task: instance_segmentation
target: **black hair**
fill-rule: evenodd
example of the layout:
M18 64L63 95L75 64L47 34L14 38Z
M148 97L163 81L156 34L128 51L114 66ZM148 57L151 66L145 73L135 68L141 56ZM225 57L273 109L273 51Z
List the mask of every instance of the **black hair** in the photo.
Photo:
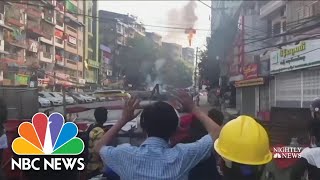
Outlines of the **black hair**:
M4 129L3 130L3 125L4 123L7 119L8 113L6 104L4 100L5 99L0 98L0 135L2 134Z
M94 116L98 124L102 124L106 122L107 120L108 114L108 110L106 108L102 107L97 107L99 108L96 108L94 112Z
M172 106L165 102L164 102L159 101L155 103L144 108L143 112L141 113L140 122L142 129L147 133L149 137L158 137L168 141L170 137L174 134L177 128L179 120L179 118L176 112Z
M183 143L190 143L200 139L200 138L209 133L207 131L199 120L194 120L191 122L190 129L191 139L190 139ZM208 115L212 120L220 126L222 126L224 118L224 116L222 112L213 108L214 109L209 110Z

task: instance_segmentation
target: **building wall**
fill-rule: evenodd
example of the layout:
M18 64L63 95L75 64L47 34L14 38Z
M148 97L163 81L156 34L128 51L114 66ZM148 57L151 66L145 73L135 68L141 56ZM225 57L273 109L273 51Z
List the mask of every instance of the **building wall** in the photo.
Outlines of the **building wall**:
M85 68L85 78L88 83L98 83L99 65L98 57L97 38L98 38L97 33L98 35L97 28L97 19L90 17L91 16L97 16L97 1L92 1L88 0L90 1L84 1L84 11L88 16L85 17L85 28L84 32L85 40L85 45L84 49L85 53L85 60L88 64L88 68ZM98 64L98 66L93 66L93 64Z

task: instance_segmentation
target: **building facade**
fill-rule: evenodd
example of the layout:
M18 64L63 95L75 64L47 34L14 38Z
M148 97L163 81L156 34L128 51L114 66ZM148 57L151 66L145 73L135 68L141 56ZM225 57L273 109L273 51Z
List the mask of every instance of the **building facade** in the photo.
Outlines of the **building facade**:
M102 78L100 78L104 83L105 87L107 84L114 83L119 80L120 76L120 70L121 68L119 64L116 59L119 54L120 50L127 47L129 39L140 36L145 36L145 29L142 23L138 22L137 17L131 16L133 15L114 13L114 12L99 10L99 17L104 20L99 23L99 38L100 50L99 57L107 61L102 64L104 64L101 68L106 74L101 74ZM102 57L104 53L105 57Z
M85 72L84 76L86 81L86 84L90 87L99 84L99 73L100 63L98 55L99 48L98 43L98 35L99 37L98 26L99 22L98 18L91 18L94 17L98 17L97 5L97 1L95 0L93 1L84 1L85 11L86 16L85 17L85 29L84 34L85 44L84 48L85 60L84 72Z
M62 86L81 87L84 83L83 74L83 60L84 54L83 47L84 43L83 39L84 17L82 14L84 6L82 1L66 0L68 1L32 1L27 3L17 1L10 3L0 2L1 17L0 24L2 24L0 32L1 42L1 69L2 73L1 80L2 85L34 86L37 85L44 88L51 88L60 91ZM29 84L34 77L36 84Z

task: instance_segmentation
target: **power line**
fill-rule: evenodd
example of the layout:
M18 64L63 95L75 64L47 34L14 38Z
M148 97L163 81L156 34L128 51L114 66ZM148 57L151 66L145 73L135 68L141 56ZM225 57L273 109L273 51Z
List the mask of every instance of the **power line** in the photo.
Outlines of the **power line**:
M79 13L67 12L67 13L80 16L84 16L97 19L99 20L99 22L117 21L116 19L112 18L104 17L100 17L84 14ZM142 23L143 26L148 27L154 27L170 29L176 29L185 30L193 27L187 27L169 26L161 26L157 25L145 24ZM15 2L16 4L20 4L33 6L46 8L60 12L60 11L53 8L53 7L42 5L33 4L29 3ZM193 28L198 31L212 31L209 29ZM104 20L106 21L101 21Z
M291 41L285 43L281 43L279 44L266 47L257 49L251 51L245 52L243 53L250 53L258 51L265 49L276 47L280 47L286 45L297 42L310 39L312 38L319 37L320 35L314 35L314 36L303 38L297 40Z

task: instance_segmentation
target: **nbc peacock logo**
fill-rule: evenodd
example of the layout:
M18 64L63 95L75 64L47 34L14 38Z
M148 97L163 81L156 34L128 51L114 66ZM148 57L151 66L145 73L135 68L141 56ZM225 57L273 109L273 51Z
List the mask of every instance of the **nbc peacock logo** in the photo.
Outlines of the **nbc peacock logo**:
M81 161L85 160L82 158L52 158L48 161L47 159L43 158L39 158L39 155L66 155L70 156L80 155L84 150L84 142L80 138L76 137L78 133L78 129L76 125L72 122L65 122L64 117L59 113L53 113L48 117L43 113L36 113L32 119L32 123L28 122L24 122L19 125L18 130L19 137L14 140L12 144L12 149L15 154L23 156L36 156L38 157L31 160L27 158L19 158L18 162L12 158L12 168L15 164L19 169L25 170L34 169L39 169L39 167L35 167L36 161L43 161L44 169L46 169L49 167L55 167L55 170L61 170L60 168L56 168L55 163L60 163L56 161L59 161L66 166L70 163L74 165L77 162L83 166L84 166ZM27 164L29 164L28 168L23 168Z

